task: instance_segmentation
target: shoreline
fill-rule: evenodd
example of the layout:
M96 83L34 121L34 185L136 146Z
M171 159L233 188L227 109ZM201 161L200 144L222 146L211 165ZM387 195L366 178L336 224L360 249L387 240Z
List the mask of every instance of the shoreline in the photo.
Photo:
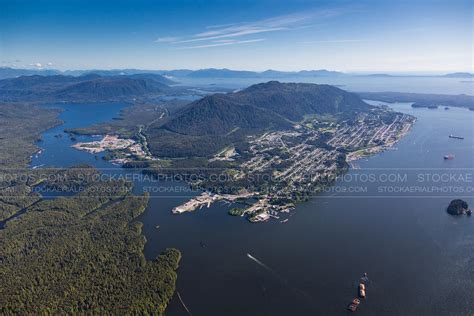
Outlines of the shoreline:
M272 203L272 193L249 192L242 195L221 195L217 194L213 195L204 191L201 195L173 208L172 214L181 214L185 212L192 212L202 208L205 204L209 208L212 203L219 201L233 202L238 199L256 197L260 197L258 201L246 208L239 210L238 215L242 216L249 215L248 219L252 222L259 222L266 221L272 218L281 219L277 215L281 213L287 213L294 208L295 203L305 201L298 199L281 204L276 204ZM385 144L359 150L350 153L346 155L346 160L347 168L335 169L329 174L335 179L340 173L345 173L354 166L350 163L361 159L371 157L392 148L395 144L408 135L416 121L416 117L409 115L410 121L396 134L396 139ZM333 182L326 184L317 181L310 183L310 187L314 188L322 185L323 187L332 186ZM306 199L310 198L309 194ZM389 131L390 125L387 129Z
M396 140L380 146L376 146L371 148L363 149L348 154L347 162L350 163L362 159L370 157L385 151L393 148L394 145L400 141L409 134L413 126L417 120L415 116L412 123L399 133ZM360 155L356 155L359 151L363 151Z

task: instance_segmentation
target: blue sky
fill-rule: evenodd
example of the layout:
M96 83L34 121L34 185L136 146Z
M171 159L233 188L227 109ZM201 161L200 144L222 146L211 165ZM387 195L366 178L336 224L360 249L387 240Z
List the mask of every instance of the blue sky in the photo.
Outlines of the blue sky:
M10 1L0 0L0 66L55 68L63 69L112 68L171 69L185 68L196 69L212 67L255 70L276 69L280 70L325 69L348 71L428 72L471 71L473 62L473 9L471 0L418 0L304 1L300 0L228 1L203 0L197 1L146 1L142 0L126 1L74 0L52 1Z

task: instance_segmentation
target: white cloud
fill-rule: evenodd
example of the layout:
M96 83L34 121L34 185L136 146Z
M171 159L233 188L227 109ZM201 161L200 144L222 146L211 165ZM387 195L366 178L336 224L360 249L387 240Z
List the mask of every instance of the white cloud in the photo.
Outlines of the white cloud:
M201 48L257 42L263 40L237 40L234 42L219 42L222 40L230 40L251 35L273 32L282 31L294 30L302 28L315 26L314 22L319 20L336 16L346 12L342 10L321 10L317 11L311 11L273 17L250 22L233 23L221 25L213 25L207 26L205 31L180 38L174 37L162 37L154 41L160 43L169 43L175 45L197 42L209 42L207 44L180 48Z
M320 43L332 43L336 44L341 43L362 42L366 42L369 40L361 39L335 39L331 40L321 40L307 41L301 42L305 44Z
M180 39L177 37L173 37L170 36L166 37L162 37L158 38L153 42L158 43L172 43L177 41Z
M240 25L244 24L246 22L242 22L238 23L232 23L224 24L212 25L206 26L206 29L210 29L221 28L233 26Z
M44 66L40 63L39 62L35 63L29 65L37 68L41 68Z
M175 43L185 43L201 41L205 41L224 38L240 37L246 35L250 35L268 32L271 32L289 29L282 27L266 28L258 27L252 27L250 26L245 28L241 28L232 32L222 34L213 36L201 37L185 40L178 41ZM192 36L197 37L198 35ZM204 34L206 33L201 33Z
M214 40L214 39L238 37L247 35L279 31L292 29L303 26L319 18L331 16L331 15L336 14L332 11L321 11L317 12L299 13L281 16L250 22L246 22L238 24L231 24L227 26L213 26L211 30L192 35L191 38L179 41L178 43L184 43L198 41Z
M177 49L195 49L206 48L222 46L235 45L254 43L263 41L266 39L252 39L250 40L224 40L214 41L209 44L200 45L194 46L180 47Z

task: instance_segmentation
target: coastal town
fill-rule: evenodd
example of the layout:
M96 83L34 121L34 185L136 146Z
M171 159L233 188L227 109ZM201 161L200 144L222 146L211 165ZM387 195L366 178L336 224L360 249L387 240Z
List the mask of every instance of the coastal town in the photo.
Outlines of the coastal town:
M339 122L315 120L296 125L290 130L268 132L251 140L248 154L250 158L241 162L238 168L232 169L232 177L234 181L239 181L260 175L269 175L268 184L263 191L253 191L243 188L240 194L214 194L207 192L173 209L173 213L177 214L196 210L218 201L234 202L238 200L253 198L253 202L241 209L235 208L232 215L248 216L249 221L256 222L266 221L271 218L280 219L281 213L287 213L294 208L294 203L314 193L320 192L326 186L331 184L337 177L347 169L349 162L375 154L391 147L407 134L416 119L409 115L382 110L378 110L371 113L360 113L354 120L344 120ZM237 160L241 159L233 148L227 148L210 160Z
M295 207L295 203L307 199L312 194L320 192L335 181L337 177L346 171L352 161L366 157L390 148L399 140L408 133L415 120L412 116L379 108L368 112L360 112L352 119L313 118L294 125L292 129L271 131L255 136L248 136L248 151L240 153L235 147L226 147L209 159L209 163L219 162L231 164L223 171L230 180L216 184L223 186L217 190L206 189L206 185L202 186L205 192L174 208L172 212L176 214L194 211L220 201L228 203L245 202L229 211L231 215L246 216L251 222L259 222L281 218ZM72 147L94 154L108 151L114 153L112 163L123 164L137 160L159 160L147 153L142 142L113 135L105 135L101 140L75 143ZM242 185L238 191L230 193L222 193L220 189L235 183ZM202 182L189 184L200 186Z

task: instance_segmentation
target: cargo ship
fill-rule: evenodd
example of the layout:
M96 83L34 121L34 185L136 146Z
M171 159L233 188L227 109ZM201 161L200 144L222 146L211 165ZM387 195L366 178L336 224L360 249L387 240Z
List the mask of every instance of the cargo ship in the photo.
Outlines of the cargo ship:
M366 288L364 283L360 283L359 286L359 297L361 298L365 298L366 296Z
M451 154L447 154L449 155L445 155L444 158L446 160L450 160L454 159L455 156Z
M452 135L453 134L449 135L449 138L458 139L462 139L460 140L464 139L464 137Z

